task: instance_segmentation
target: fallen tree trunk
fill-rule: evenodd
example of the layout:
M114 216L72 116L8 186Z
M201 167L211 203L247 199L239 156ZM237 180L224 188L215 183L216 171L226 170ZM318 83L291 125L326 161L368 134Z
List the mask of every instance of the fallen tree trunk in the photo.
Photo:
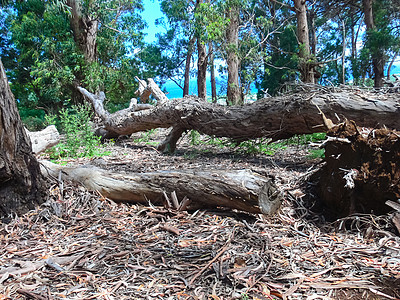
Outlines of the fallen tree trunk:
M126 175L111 173L95 167L68 167L57 165L47 161L42 161L42 173L46 176L51 175L58 179L60 172L62 178L78 182L88 189L100 192L103 196L116 201L161 204L166 201L169 194L176 193L177 198L191 200L189 205L186 200L181 205L193 209L204 207L210 208L217 207L225 207L253 213L262 213L268 215L275 213L279 208L282 201L282 194L274 184L272 179L267 178L247 170L236 170L226 171L220 170L208 171L171 171L144 173L138 173Z
M170 142L163 143L164 150L168 146L171 150L175 149L174 141L178 140L183 131L193 129L205 134L218 137L226 137L239 141L262 137L266 137L276 140L287 138L299 134L305 134L325 131L326 127L322 123L318 107L324 112L327 117L336 121L338 116L356 121L360 126L369 127L385 126L400 129L399 106L399 98L397 94L383 94L348 89L344 91L334 92L321 89L313 92L307 91L278 97L263 99L247 105L228 107L209 103L195 97L186 97L165 102L161 100L158 105L144 110L138 110L134 107L110 114L104 109L103 103L105 99L104 94L95 95L80 87L79 90L92 102L96 112L102 119L104 127L109 136L126 135L155 128L164 128L173 127L174 131L169 138Z
M35 154L39 154L49 148L58 144L60 140L60 136L59 133L54 125L50 125L41 131L35 132L31 132L27 129L25 127L25 130L31 141L32 146L32 150Z

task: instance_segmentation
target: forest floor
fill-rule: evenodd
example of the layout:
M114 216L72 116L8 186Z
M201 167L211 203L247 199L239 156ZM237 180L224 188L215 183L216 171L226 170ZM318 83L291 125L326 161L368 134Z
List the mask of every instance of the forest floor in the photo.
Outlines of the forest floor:
M163 155L153 147L165 133L160 130L152 134L138 134L135 138L121 140L109 148L111 155L95 159L79 159L68 161L75 164L89 164L118 172L144 172L158 170L187 169L250 169L259 173L274 176L277 184L285 193L285 200L278 214L271 217L221 209L217 210L179 211L158 206L148 205L117 204L70 182L53 182L48 201L35 210L13 219L7 224L0 225L0 299L243 299L400 299L400 237L395 235L389 216L358 215L328 223L320 213L310 210L310 190L305 188L310 174L322 164L321 160L310 157L309 146L292 144L272 150L272 156L240 153L228 147L204 142L205 137L187 135L179 145L176 155Z

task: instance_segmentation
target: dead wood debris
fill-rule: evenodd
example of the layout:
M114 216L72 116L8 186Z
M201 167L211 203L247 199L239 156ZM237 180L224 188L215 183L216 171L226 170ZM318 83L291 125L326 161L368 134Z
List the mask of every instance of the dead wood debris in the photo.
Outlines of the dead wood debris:
M389 216L360 215L341 219L334 223L322 226L319 218L305 207L305 193L298 188L300 179L307 178L311 170L299 156L301 149L286 149L282 161L294 160L290 166L281 163L278 158L235 157L224 149L218 154L199 153L189 149L180 155L165 156L148 146L139 147L127 142L119 147L113 146L114 156L95 160L91 163L112 169L140 172L164 169L228 167L233 168L250 168L275 174L286 195L280 214L272 218L232 212L181 211L184 200L167 194L166 209L162 207L116 204L68 182L56 183L51 187L49 201L37 209L0 226L0 299L220 299L400 299L400 238L392 235L393 226ZM187 149L182 143L179 149ZM89 162L78 160L82 165Z
M231 212L227 213L201 211L189 212L150 206L117 204L64 181L61 192L59 183L51 187L51 198L42 206L0 227L0 299L334 299L344 291L347 295L357 295L362 299L397 299L400 295L400 239L385 230L382 220L371 216L342 220L341 226L349 221L360 230L354 231L337 231L334 226L319 228L305 218L307 211L302 205L301 193L295 191L289 194L292 202L297 202L297 208L293 208L287 200L278 217L268 218ZM367 226L370 231L368 236L362 237L360 226Z

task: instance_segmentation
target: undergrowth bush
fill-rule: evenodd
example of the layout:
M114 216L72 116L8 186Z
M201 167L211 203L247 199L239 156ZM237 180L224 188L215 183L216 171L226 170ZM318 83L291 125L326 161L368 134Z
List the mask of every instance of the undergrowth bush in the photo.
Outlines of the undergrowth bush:
M308 145L312 142L316 142L324 140L326 137L326 133L317 133L295 136L286 140L271 142L271 140L267 138L260 138L252 140L249 140L238 143L225 138L219 138L211 137L206 141L202 141L198 132L193 129L190 133L190 141L191 145L207 144L220 147L221 148L226 147L235 149L235 152L247 154L263 154L271 156L275 155L278 151L286 149L289 145ZM310 149L309 152L310 153L309 158L324 158L324 149Z
M92 116L90 108L84 105L74 105L69 109L62 109L59 115L59 122L58 129L64 136L64 140L47 151L51 159L69 158L88 157L94 157L103 156L109 154L105 149L104 145L102 145L100 138L94 134L93 129L90 123ZM49 125L55 124L56 118L53 116L49 116L45 119Z

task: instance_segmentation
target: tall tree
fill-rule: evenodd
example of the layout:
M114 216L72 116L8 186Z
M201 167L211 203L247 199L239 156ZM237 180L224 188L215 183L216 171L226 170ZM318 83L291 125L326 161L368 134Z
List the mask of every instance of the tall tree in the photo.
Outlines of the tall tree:
M301 74L301 78L303 82L310 83L315 83L315 69L316 65L314 59L311 55L310 48L310 42L309 29L307 15L307 9L306 0L294 0L294 9L296 14L297 22L297 36L299 44L299 69Z
M390 47L392 47L393 42L391 36L389 27L390 13L386 6L390 5L389 1L381 0L362 0L362 4L364 15L364 19L366 27L366 46L370 53L372 63L372 67L374 75L374 86L379 88L383 86L383 80L385 76L384 71L385 65L387 61L387 52Z
M199 18L202 18L202 15L197 13L197 11L202 4L205 3L204 0L196 0L195 16L196 22L196 28L197 50L197 57L198 55L197 64L197 86L198 94L199 98L206 100L207 99L206 76L207 75L208 57L206 47L206 39L203 34L202 29L201 22L199 22Z
M211 41L208 43L209 53L209 62L210 74L211 88L212 102L215 103L217 102L216 82L215 71L215 56L213 43Z
M239 30L240 10L239 3L234 0L226 6L227 11L226 14L229 21L226 31L226 41L227 63L228 74L227 91L227 97L228 101L234 105L238 105L243 103L239 83L239 73L240 63L238 55L239 37Z
M3 65L0 59L0 159L0 216L7 217L12 211L26 211L34 208L34 205L43 201L45 188L44 181L40 172L39 164L33 154L30 141L21 122L16 106L15 100L11 92Z
M194 1L182 0L161 0L161 9L167 18L169 27L175 32L173 39L180 41L174 44L180 49L172 50L174 54L180 53L184 62L184 68L183 72L179 71L181 64L177 64L171 78L174 82L178 83L174 77L183 77L183 85L177 84L183 88L183 96L189 95L191 67L191 63L195 49L200 52L204 50L198 42L198 37L196 29L196 17L195 15L200 2L199 0ZM197 62L201 65L203 59L202 59ZM170 56L172 51L164 51L169 53Z
M11 2L13 16L8 25L11 37L16 53L17 66L9 70L11 87L20 105L37 109L41 108L49 112L56 111L70 100L73 102L82 100L80 93L76 92L75 85L83 85L93 90L100 88L106 92L112 103L119 104L125 102L133 96L137 86L133 77L141 75L136 53L134 49L142 46L144 24L138 12L141 8L140 0L134 1L81 1L77 0L53 1L28 0Z
M66 4L67 4L70 10L70 19L71 27L74 37L75 42L83 53L86 60L89 63L95 62L97 59L97 35L99 23L98 19L89 14L84 14L82 4L80 0L66 0Z

